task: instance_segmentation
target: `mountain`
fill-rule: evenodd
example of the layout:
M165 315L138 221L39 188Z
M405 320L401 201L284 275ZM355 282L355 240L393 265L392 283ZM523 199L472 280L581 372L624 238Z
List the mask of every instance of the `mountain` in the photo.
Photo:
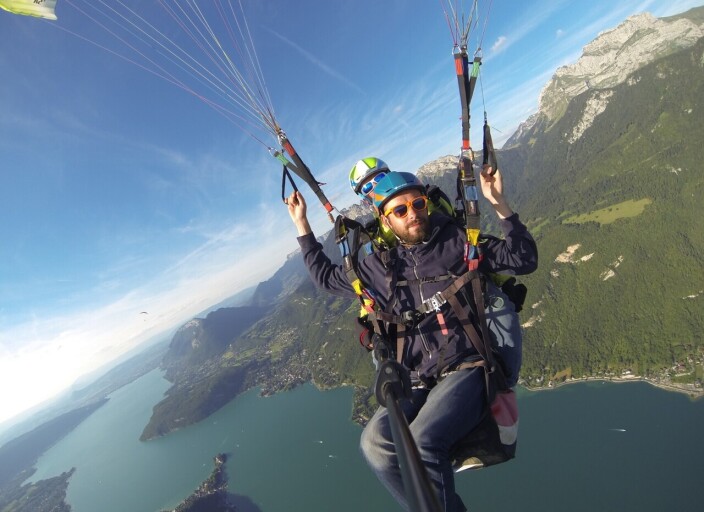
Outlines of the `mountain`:
M700 395L704 356L702 343L704 287L704 218L698 213L704 197L703 161L704 109L704 7L675 17L658 19L646 14L635 16L589 43L577 63L559 69L542 91L539 111L522 125L497 155L511 202L538 241L540 269L523 279L530 291L522 317L524 329L523 385L539 387L574 378L642 378ZM320 387L355 385L355 419L363 423L374 406L371 389L375 373L368 353L355 342L354 321L358 305L315 290L297 252L270 279L257 286L249 306L221 309L186 324L178 331L162 364L174 386L156 408L142 439L147 439L200 420L249 387L260 386L264 395L312 380ZM421 166L416 173L425 181L438 185L454 198L457 156L447 156ZM320 238L333 262L341 261L332 232ZM494 214L482 215L483 231L497 232ZM349 215L368 216L366 209L356 206ZM481 201L480 211L491 212L490 206Z
M221 308L208 314L205 319L197 318L190 321L180 328L174 336L167 352L163 358L161 364L162 368L167 369L167 378L179 372L183 367L187 368L204 363L213 357L221 354L227 350L231 342L235 340L239 334L249 327L266 313L266 307L256 306L242 306L244 307Z
M579 125L575 126L572 138L579 136L608 104L612 89L628 80L633 72L650 63L692 46L704 36L704 7L699 7L682 14L667 18L656 18L647 13L631 16L616 28L603 32L593 41L584 47L582 55L576 63L560 67L543 89L540 95L538 112L523 123L514 135L507 140L505 148L530 143L532 135L548 129L565 114L568 104L576 97L588 91L592 91L589 104Z
M268 308L264 306L241 306L243 307L222 308L211 312L204 318L195 318L185 324L176 332L160 365L165 371L165 376L173 385L167 392L165 398L154 407L153 414L141 437L143 440L162 435L188 424L201 420L227 403L248 385L248 375L255 366L249 362L243 364L234 356L237 337L267 313Z
M207 309L197 315L199 317L207 316L209 313L218 309L229 307L237 307L247 305L251 302L253 296L256 290L257 286L251 286L220 302L207 308Z
M88 405L84 406L58 416L0 446L0 459L2 463L0 467L0 510L15 510L11 508L4 508L11 504L16 494L21 494L18 489L36 470L34 466L38 458L48 449L70 432L79 424L96 410L107 402L107 397ZM37 496L42 495L48 490L49 495L58 483L45 480L37 483L35 491Z
M368 354L355 342L343 347L336 347L338 339L354 339L352 323L356 307L347 300L337 299L314 289L299 252L290 255L281 268L268 280L258 285L248 306L218 309L209 313L206 318L195 318L182 326L174 336L160 366L166 370L165 377L173 384L162 401L155 406L152 416L140 439L148 440L201 420L224 405L240 392L255 386L261 386L264 394L290 388L311 380L321 387L333 387L345 382L359 385L359 401L367 402L370 395L368 388L374 375ZM328 233L323 239L326 250L338 264L341 258L332 234ZM361 218L369 213L363 207L353 207L347 214ZM363 417L368 406L362 405L359 414ZM329 357L334 363L332 369Z
M701 271L704 261L704 223L697 211L704 198L702 169L704 122L704 41L702 37L704 7L679 16L659 20L647 15L633 17L588 45L578 63L560 69L542 92L539 112L506 143L524 155L515 186L521 213L539 242L541 268L526 280L530 288L531 316L526 322L523 378L534 386L573 377L608 376L640 376L664 384L683 386L701 394L704 279Z
M291 253L282 267L269 279L261 283L257 287L249 304L263 306L273 304L282 300L304 282L307 277L307 272L305 268L298 252Z

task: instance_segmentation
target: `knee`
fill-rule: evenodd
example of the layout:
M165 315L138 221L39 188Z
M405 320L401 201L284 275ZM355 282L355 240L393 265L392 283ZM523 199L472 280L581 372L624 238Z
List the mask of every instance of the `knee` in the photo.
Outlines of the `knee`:
M366 456L367 453L374 451L374 447L376 444L374 440L374 436L368 427L370 426L368 424L361 433L359 447L361 452Z
M426 461L436 460L439 456L441 458L449 453L449 448L447 436L440 432L434 432L433 430L413 428L415 427L412 423L410 426L411 433L422 459Z
M367 424L362 433L360 439L360 450L369 465L375 468L381 468L390 464L390 459L395 452L394 447L393 440L387 439L384 433L381 422L373 420Z

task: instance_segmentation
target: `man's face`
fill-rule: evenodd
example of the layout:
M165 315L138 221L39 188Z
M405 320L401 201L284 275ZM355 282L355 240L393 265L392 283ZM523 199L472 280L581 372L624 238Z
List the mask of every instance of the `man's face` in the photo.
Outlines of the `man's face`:
M416 210L412 205L414 199L425 197L419 190L410 190L393 197L384 205L382 215L383 221L396 235L400 239L402 243L410 245L421 243L429 236L430 225L428 215L427 206L421 210ZM394 212L394 208L398 207L404 205L407 212L405 216L400 217Z

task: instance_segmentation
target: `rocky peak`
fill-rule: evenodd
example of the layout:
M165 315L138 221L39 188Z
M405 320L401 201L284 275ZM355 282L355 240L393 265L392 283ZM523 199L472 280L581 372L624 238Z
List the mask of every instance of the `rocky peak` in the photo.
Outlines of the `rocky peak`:
M450 170L456 170L458 163L458 155L447 155L425 164L418 169L416 174L423 182L432 182L436 179L445 175Z
M691 46L704 36L704 25L697 15L687 16L688 13L673 18L657 18L649 13L641 13L630 17L613 29L602 32L591 42L586 45L580 58L573 64L560 67L541 91L538 112L525 121L507 142L505 148L525 141L525 135L531 133L541 118L549 125L561 118L572 98L588 90L597 91L608 89L624 82L631 73L655 60ZM702 7L689 12L699 12Z
M704 24L700 25L686 18L680 18L672 21L656 18L649 13L642 13L628 18L616 28L600 33L598 37L584 47L582 55L575 64L560 67L541 92L538 110L552 120L560 118L569 100L587 90L611 88L625 81L631 73L655 60L677 51L694 45L697 40L704 36Z
M370 219L372 215L372 211L370 207L362 204L361 201L359 203L355 203L347 208L342 209L340 213L344 216L348 218L362 222Z

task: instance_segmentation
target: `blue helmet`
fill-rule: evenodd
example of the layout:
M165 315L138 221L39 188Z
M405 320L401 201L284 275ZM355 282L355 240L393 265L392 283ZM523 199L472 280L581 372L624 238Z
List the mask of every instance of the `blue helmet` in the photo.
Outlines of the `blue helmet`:
M412 189L416 189L425 194L426 188L414 174L406 172L388 172L376 185L370 196L375 207L381 210L384 203L393 196L401 192Z

